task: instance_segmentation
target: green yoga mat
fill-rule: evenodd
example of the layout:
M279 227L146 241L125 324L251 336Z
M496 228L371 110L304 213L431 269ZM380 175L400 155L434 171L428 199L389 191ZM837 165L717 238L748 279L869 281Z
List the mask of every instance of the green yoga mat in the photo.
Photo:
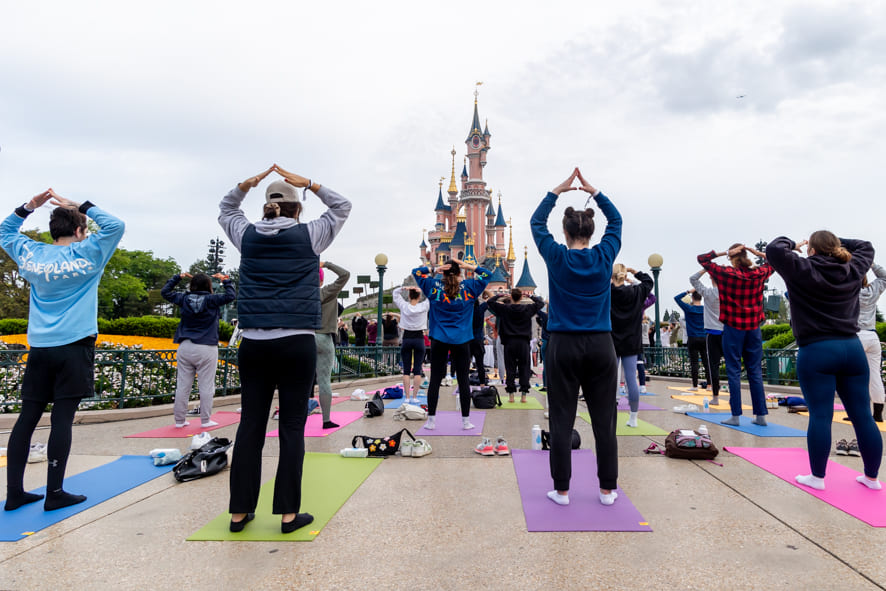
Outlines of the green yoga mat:
M522 410L526 410L530 409L537 410L542 410L543 406L537 399L532 396L527 396L527 403L521 403L520 400L519 395L515 397L515 402L513 403L508 402L508 397L506 395L502 397L502 407L496 407L501 409Z
M224 512L187 539L189 541L312 541L361 484L381 464L382 458L344 458L337 454L305 453L301 511L311 513L315 520L307 526L288 534L283 534L280 529L280 515L271 514L274 483L273 479L262 485L254 519L241 532L233 533L229 531L230 513Z
M635 428L628 427L626 424L629 417L629 413L617 413L616 426L616 435L621 436L637 436L660 435L667 435L669 432L644 421L639 419L637 422L638 426ZM591 423L589 412L581 412L577 415L587 422Z

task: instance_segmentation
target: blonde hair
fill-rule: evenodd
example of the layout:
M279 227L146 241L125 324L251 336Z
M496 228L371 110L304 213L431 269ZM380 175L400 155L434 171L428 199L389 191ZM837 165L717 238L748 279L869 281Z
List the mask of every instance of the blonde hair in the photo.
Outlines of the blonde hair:
M627 273L625 265L620 263L617 263L613 265L612 275L611 279L613 284L617 286L623 285L627 277Z

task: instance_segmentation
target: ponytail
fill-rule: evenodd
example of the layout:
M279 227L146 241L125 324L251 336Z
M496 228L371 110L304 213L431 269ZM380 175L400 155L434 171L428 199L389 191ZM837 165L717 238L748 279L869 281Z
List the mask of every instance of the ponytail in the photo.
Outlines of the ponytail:
M821 230L813 232L809 239L809 246L818 254L829 256L843 263L848 262L852 257L851 253L844 247L843 247L839 238L831 232L826 230Z

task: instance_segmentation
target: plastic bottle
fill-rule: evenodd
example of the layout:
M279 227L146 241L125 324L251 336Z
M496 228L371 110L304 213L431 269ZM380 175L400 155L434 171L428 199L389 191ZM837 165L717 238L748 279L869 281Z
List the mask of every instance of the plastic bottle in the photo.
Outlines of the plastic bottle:
M532 428L532 437L531 450L542 450L541 433L541 429L539 425L534 425Z
M706 425L702 424L697 430L698 434L707 436L709 433Z
M174 448L169 448L167 449L161 448L157 449L151 450L150 454L153 459L154 466L166 465L178 462L182 457L181 450Z
M345 448L340 451L342 457L361 458L368 457L368 448L355 448Z
M709 398L704 396L703 401L703 410L706 414L707 413L709 412Z

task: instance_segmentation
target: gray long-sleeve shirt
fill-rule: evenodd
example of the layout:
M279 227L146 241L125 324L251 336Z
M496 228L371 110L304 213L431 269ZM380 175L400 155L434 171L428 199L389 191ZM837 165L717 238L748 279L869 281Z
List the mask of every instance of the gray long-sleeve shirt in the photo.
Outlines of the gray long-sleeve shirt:
M689 280L691 285L696 291L702 295L704 308L704 327L706 331L710 331L723 332L723 324L719 319L719 293L717 287L709 287L703 284L700 279L704 272L704 269L690 276Z
M886 289L886 269L874 263L871 268L877 278L867 286L862 288L859 294L859 301L860 305L858 322L859 330L876 330L876 322L877 302L879 298Z
M321 291L321 298L322 314L321 327L317 332L321 334L331 334L336 332L338 320L338 306L337 297L348 281L350 277L350 272L343 268L329 261L323 262L324 268L337 274L336 280L328 285L324 285Z

